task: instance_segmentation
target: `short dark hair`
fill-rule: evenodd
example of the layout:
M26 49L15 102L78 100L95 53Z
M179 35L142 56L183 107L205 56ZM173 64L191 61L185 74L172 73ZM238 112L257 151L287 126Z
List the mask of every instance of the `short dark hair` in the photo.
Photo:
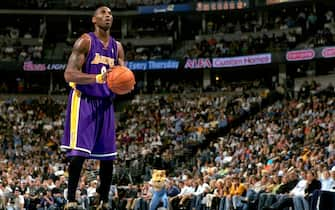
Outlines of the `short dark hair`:
M96 5L93 15L94 17L96 14L98 9L100 9L102 7L108 7L108 8L110 7L102 3L100 3Z

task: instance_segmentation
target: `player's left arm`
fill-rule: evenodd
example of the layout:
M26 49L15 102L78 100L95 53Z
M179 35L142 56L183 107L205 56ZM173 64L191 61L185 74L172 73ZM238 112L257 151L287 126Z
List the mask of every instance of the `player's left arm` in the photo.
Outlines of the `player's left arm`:
M122 44L118 41L116 41L117 45L117 51L118 59L117 57L118 61L118 64L122 66L125 66L125 55L124 50Z

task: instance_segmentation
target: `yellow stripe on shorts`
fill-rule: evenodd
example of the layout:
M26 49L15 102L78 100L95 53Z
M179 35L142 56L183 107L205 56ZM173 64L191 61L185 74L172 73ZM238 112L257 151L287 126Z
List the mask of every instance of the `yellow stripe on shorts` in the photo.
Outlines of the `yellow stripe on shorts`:
M80 91L76 90L74 90L72 94L71 105L71 114L70 133L70 148L73 149L76 147L77 143L78 125L79 118L80 102L80 95L81 95Z

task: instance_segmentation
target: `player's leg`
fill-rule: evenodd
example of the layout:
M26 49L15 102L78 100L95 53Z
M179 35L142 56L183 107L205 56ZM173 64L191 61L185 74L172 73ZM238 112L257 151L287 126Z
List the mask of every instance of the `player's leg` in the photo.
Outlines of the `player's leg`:
M77 209L76 195L76 191L80 177L81 172L83 164L85 160L85 157L78 156L74 156L70 158L70 162L68 170L69 175L68 184L68 193L67 198L68 202L65 208L66 209Z
M100 178L100 184L96 192L99 194L99 203L102 209L111 208L108 205L108 196L112 180L113 172L113 161L115 158L116 152L115 137L114 110L112 104L108 101L101 101L98 118L97 123L98 121L98 127L100 128L98 132L98 139L93 149L91 154L91 158L100 159L100 168L99 172Z
M97 193L99 193L100 197L100 204L101 202L104 204L108 205L108 198L110 187L112 182L113 172L113 161L111 160L101 160L100 163L100 168L99 172L100 180L100 185L98 189L97 188Z
M76 191L80 177L81 172L83 164L85 159L88 158L93 148L96 137L95 134L95 122L92 122L93 118L91 116L93 112L93 106L91 102L85 98L83 99L79 91L74 91L70 94L68 106L68 111L66 117L64 131L64 136L62 142L61 148L67 150L67 156L70 162L68 170L69 174L68 189L68 194L67 198L68 202L64 209L76 209Z

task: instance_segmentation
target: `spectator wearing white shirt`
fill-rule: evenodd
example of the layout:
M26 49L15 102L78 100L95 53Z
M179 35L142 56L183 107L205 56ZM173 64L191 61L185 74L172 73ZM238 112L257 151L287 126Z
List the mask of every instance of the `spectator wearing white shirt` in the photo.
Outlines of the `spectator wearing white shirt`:
M191 198L191 207L194 208L198 207L200 205L204 195L204 193L206 190L206 189L210 188L209 184L205 182L204 181L202 178L198 178L195 182L197 183L196 189Z
M170 202L172 209L173 210L181 209L184 204L184 202L190 198L195 191L195 189L193 185L192 184L193 180L190 175L186 175L186 179L179 182L183 182L183 186L181 189L180 193L176 196L170 199Z
M93 202L96 195L97 182L98 181L95 180L91 181L88 188L87 189L87 196L89 200L90 204L91 203Z
M327 170L325 171L324 171L322 175L323 175L320 180L321 182L321 190L326 191L332 190L334 186L335 183L333 178L331 176L329 171Z
M204 180L200 178L199 177L196 181L198 185L197 188L193 194L193 195L197 196L203 194L206 188L210 188L209 187L208 183L202 181Z
M20 190L18 187L16 187L14 193L14 209L17 210L23 210L24 208L24 197L25 196L21 195Z
M292 196L304 196L305 194L305 190L307 186L307 180L304 178L300 180L297 185L293 188L289 194Z
M294 201L295 199L300 197L300 198L305 196L305 191L307 187L307 183L306 175L305 171L302 171L301 174L301 178L299 182L296 185L290 192L288 196L286 196L286 195L282 197L276 202L269 207L264 208L264 210L276 210L283 209L286 207L292 207L296 205L294 205Z
M190 178L186 178L188 179L184 180L184 186L181 190L181 192L176 196L180 197L194 193L195 189L192 185L192 179Z

